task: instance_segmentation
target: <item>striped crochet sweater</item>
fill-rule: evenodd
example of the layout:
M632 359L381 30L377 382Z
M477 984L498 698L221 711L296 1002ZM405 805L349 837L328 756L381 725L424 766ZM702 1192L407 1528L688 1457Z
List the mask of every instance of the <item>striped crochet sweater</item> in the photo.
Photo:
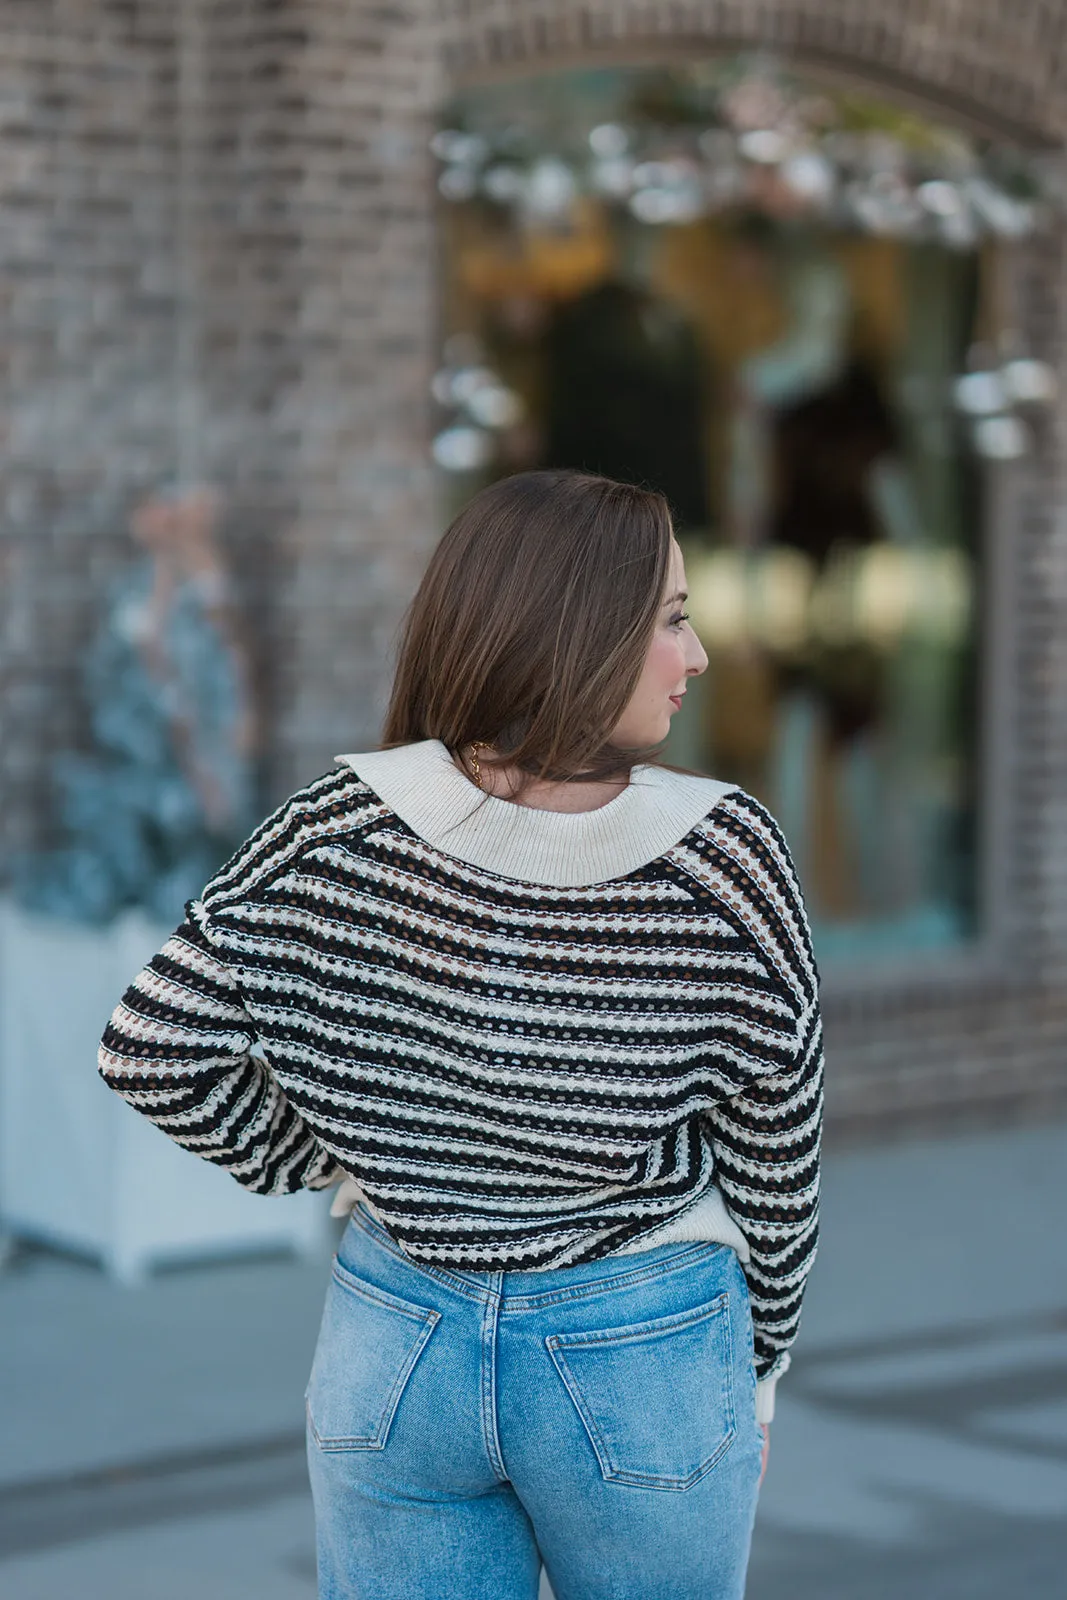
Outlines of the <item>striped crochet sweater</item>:
M822 1061L817 979L799 888L778 827L754 798L720 783L644 766L609 805L580 814L539 811L479 793L435 740L352 757L281 806L214 877L165 947L136 979L113 1014L100 1048L99 1069L108 1083L184 1147L226 1168L246 1187L265 1194L328 1186L347 1174L404 1251L417 1262L474 1271L527 1270L588 1262L678 1238L719 1238L739 1249L750 1285L762 1416L771 1414L775 1379L785 1368L816 1243Z

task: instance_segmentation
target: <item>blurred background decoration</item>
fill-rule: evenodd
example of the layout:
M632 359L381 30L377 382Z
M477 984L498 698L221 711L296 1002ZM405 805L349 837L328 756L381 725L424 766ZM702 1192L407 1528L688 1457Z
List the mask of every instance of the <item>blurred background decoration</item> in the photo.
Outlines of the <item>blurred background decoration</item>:
M431 387L440 420L432 452L452 483L451 506L496 475L538 465L581 467L655 485L668 495L688 558L694 620L712 660L674 729L669 757L738 781L767 801L781 820L811 898L819 953L846 960L966 946L980 932L978 681L985 576L982 532L993 467L1032 451L1058 392L1055 373L1014 327L1006 285L1012 251L1063 216L1058 170L1046 155L966 134L856 90L826 88L761 54L667 67L614 67L470 88L449 104L431 146L438 163L445 355Z
M147 494L133 509L129 530L143 554L117 576L84 663L84 689L91 750L63 752L53 761L59 820L67 842L21 860L16 875L17 898L29 909L86 923L106 924L123 911L138 907L165 926L177 925L184 907L255 823L253 779L256 735L247 659L216 534L221 501L206 485L172 483Z
M968 249L987 236L1012 240L1029 236L1063 200L1057 164L1037 154L972 137L856 91L829 91L803 79L770 55L700 61L691 66L575 75L569 92L559 80L524 95L512 85L496 99L470 96L455 108L455 119L433 136L432 149L441 164L438 191L449 202L479 201L510 210L532 225L567 222L583 196L620 203L640 222L655 225L680 224L750 206L887 237L937 241Z
M132 976L157 953L207 880L256 822L254 783L257 736L248 661L217 536L222 499L203 483L170 481L140 496L130 515L130 533L140 552L115 575L84 660L85 748L61 752L54 760L55 795L63 842L17 861L12 901L0 903L0 1217L5 1234L94 1257L121 1283L136 1284L162 1262L284 1248L317 1254L328 1230L323 1196L304 1193L272 1206L238 1186L228 1174L179 1148L106 1088L94 1072L96 1049L108 1015Z

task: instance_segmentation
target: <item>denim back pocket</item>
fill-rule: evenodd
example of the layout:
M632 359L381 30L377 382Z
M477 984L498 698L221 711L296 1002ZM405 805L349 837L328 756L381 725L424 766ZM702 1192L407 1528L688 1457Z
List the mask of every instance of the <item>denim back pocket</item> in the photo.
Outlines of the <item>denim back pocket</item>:
M331 1451L380 1450L384 1447L404 1389L441 1315L438 1311L409 1302L356 1278L335 1262L306 1396L310 1431L321 1449Z
M711 1302L687 1311L620 1328L550 1335L544 1341L585 1427L605 1480L651 1488L685 1490L711 1470L729 1447L735 1435L732 1346L729 1295L724 1291Z

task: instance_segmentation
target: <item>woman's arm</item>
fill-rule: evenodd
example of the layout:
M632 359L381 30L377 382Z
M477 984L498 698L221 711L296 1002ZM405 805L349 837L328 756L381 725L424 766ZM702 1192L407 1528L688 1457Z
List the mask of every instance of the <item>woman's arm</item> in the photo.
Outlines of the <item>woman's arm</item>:
M189 903L185 921L132 984L111 1017L99 1050L99 1072L111 1087L185 1149L227 1169L244 1187L264 1195L328 1186L334 1179L334 1162L309 1131L266 1066L251 1054L256 1032L232 973L216 954L208 935L208 917L201 902Z
M817 1246L822 1082L821 1030L817 1014L808 1019L795 1067L790 1073L758 1078L745 1093L715 1105L708 1114L718 1185L728 1208L749 1244L750 1257L746 1267L755 1336L758 1421L769 1422L773 1416L775 1383L789 1365L789 1349L796 1336L803 1294Z
M803 1294L817 1246L823 1082L823 1049L817 973L800 886L782 834L768 812L750 796L734 791L715 810L702 854L704 878L740 935L749 942L759 975L745 999L744 1018L732 1017L721 1058L710 1063L711 1091L705 1116L715 1156L717 1185L751 1249L746 1269L754 1324L759 1421L772 1420L775 1383L789 1365L789 1350L796 1336Z

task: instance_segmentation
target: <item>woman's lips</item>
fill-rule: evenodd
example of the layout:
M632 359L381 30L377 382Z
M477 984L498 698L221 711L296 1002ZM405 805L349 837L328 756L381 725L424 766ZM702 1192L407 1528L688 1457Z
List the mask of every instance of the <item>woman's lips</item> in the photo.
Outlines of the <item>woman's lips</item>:
M668 697L677 709L681 710L683 695L679 694L677 695L672 695Z

